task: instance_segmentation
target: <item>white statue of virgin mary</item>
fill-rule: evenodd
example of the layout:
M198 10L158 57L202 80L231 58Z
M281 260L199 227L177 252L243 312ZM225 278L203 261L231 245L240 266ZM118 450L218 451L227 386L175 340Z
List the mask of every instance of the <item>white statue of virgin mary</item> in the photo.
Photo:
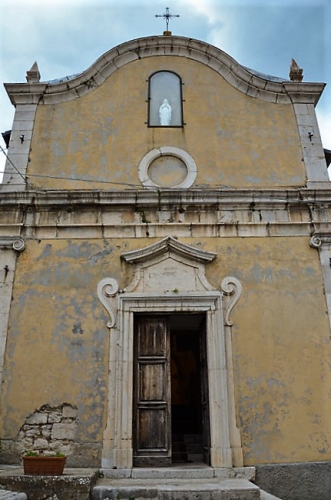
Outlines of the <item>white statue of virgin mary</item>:
M171 107L167 99L164 99L159 109L159 113L160 123L162 125L170 125L171 123L171 116L172 110L171 112Z

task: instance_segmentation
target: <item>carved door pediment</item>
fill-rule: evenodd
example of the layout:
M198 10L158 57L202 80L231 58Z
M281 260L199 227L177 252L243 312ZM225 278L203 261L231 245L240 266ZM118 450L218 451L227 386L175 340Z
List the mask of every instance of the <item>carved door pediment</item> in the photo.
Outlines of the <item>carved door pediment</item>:
M205 265L213 260L217 256L214 253L203 251L195 247L181 243L172 237L167 237L159 242L139 250L128 252L122 255L123 259L134 266L134 276L130 284L126 287L125 291L130 292L172 292L177 293L211 291L216 289L207 281L205 274Z

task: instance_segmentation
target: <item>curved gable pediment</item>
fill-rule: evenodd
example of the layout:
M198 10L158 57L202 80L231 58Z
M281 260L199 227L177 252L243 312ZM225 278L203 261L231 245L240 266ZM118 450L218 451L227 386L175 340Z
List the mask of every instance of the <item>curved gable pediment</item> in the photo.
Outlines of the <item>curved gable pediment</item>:
M98 87L115 72L123 66L136 60L154 56L162 56L183 57L194 60L209 67L221 75L228 83L241 92L249 96L270 102L288 104L292 102L312 103L316 105L324 88L325 84L321 83L302 83L287 81L276 81L268 76L262 77L241 65L231 57L220 49L207 43L190 38L175 36L154 36L129 41L117 46L104 54L84 72L70 79L57 83L46 82L42 83L12 84L4 84L13 104L34 103L53 104L70 101L89 93Z

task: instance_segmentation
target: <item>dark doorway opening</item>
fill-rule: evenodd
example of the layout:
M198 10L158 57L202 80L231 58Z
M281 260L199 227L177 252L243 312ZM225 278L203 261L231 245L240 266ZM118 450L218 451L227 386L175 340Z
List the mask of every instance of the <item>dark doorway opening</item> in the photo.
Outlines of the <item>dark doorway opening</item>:
M170 316L171 375L171 405L172 427L172 462L204 462L204 441L203 430L204 425L203 392L204 351L205 339L205 315L199 314L176 314Z

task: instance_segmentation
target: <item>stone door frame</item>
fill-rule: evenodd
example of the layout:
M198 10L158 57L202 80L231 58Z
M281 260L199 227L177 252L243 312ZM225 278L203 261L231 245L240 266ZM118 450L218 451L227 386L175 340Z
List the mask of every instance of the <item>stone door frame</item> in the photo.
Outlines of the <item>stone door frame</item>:
M132 468L133 454L132 438L133 434L132 422L133 412L133 358L134 314L139 313L202 313L206 313L206 330L208 373L210 427L210 465L216 468L238 466L242 466L242 456L240 438L235 420L234 393L232 368L229 355L232 359L231 338L231 324L228 315L238 297L232 297L232 301L223 306L224 299L227 295L226 289L232 284L228 297L234 293L234 278L226 278L222 283L225 293L214 291L165 296L161 297L157 294L124 293L118 295L118 326L111 329L110 337L109 388L107 426L104 433L102 461L102 468L111 468L128 469ZM103 287L107 286L105 282L109 280L103 280Z

